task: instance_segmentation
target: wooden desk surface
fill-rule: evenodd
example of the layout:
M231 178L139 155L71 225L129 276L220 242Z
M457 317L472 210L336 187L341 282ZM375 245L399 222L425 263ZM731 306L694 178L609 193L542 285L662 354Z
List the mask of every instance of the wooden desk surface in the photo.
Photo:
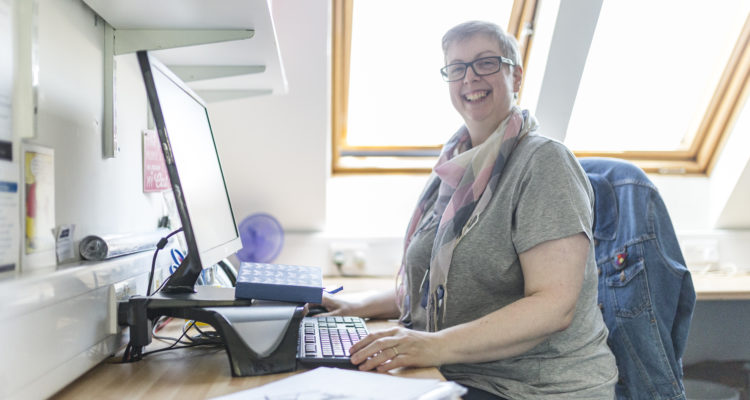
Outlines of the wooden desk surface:
M299 371L252 377L232 377L226 352L222 349L197 347L167 351L149 355L139 362L121 363L119 357L107 359L56 394L52 399L130 399L185 400L211 398L255 387L305 371ZM443 379L437 368L403 368L394 374L405 377ZM386 321L370 321L367 326L371 330L376 330L394 323Z
M691 275L698 301L707 300L750 300L750 272L740 272L732 274L726 274L710 272L708 273L692 272ZM391 288L395 285L393 278L365 278L367 279L331 277L326 282L330 282L330 286L339 285L343 285L346 293L350 287L352 291L373 290L377 290Z
M161 400L176 399L205 399L259 386L299 372L293 372L263 376L232 378L230 372L228 359L223 349L194 348L171 351L150 355L140 362L125 364L119 363L119 358L108 359L78 379L53 397L57 399L99 398L104 399L157 399ZM729 275L692 273L692 277L698 300L750 300L750 274L739 274ZM328 277L324 282L327 287L345 286L343 294L392 288L394 284L393 278L354 278ZM403 369L396 373L400 376L424 378L443 378L435 367L415 369ZM394 324L387 321L368 321L368 327L372 331Z
M698 300L750 300L750 274L746 273L729 274L709 273L692 273L693 282Z
M52 399L80 399L85 398L108 399L140 399L177 400L204 399L232 393L262 385L304 371L300 371L253 377L232 377L226 352L220 348L197 347L167 351L148 355L142 361L130 363L120 363L120 356L107 359L56 394ZM344 285L345 291L377 290L392 287L393 279L378 279L331 278L326 280L326 286ZM396 375L405 377L443 379L437 368L405 368L397 371ZM367 326L371 332L396 324L392 321L368 321ZM148 349L163 347L160 341L155 340ZM179 330L180 324L173 324L172 329Z
M707 300L750 300L750 273L743 272L731 274L726 274L710 272L708 273L692 272L691 275L698 301ZM344 292L350 291L377 290L391 288L395 285L393 278L369 278L363 279L351 278L329 277L326 282L330 282L330 286L339 285L344 285Z

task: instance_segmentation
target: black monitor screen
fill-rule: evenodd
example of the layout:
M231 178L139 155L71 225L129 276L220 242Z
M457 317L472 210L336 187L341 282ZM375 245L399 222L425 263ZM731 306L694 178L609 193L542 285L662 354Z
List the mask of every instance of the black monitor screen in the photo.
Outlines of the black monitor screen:
M186 260L168 281L163 290L168 293L191 291L203 267L212 265L238 250L241 245L212 132L207 110L203 101L165 66L145 52L139 52L138 56L154 120L162 146L188 249Z

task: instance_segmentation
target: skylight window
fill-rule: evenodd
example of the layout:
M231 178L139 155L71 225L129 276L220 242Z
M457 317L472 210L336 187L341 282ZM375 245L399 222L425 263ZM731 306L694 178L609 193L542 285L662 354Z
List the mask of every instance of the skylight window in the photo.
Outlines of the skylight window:
M702 2L633 0L625 2L607 1L603 3L568 127L565 143L574 150L611 152L632 151L684 151L689 150L723 73L750 10L750 2L743 0L731 0L719 2Z
M564 99L564 119L548 122L577 156L608 156L632 160L648 172L708 174L747 97L750 78L750 2L743 0L704 2L632 0L602 2L601 11L584 16L566 13L566 18L583 18L592 29L591 45L587 54L580 52L580 83ZM570 4L558 1L516 0L490 1L475 0L458 2L445 0L377 1L334 0L333 53L332 169L334 173L429 172L444 141L463 123L449 102L448 90L437 71L444 64L440 40L445 31L456 24L471 19L492 20L519 38L526 80L520 94L522 106L533 109L539 98L550 99L540 88L546 68L562 68L559 62L550 67L546 58L553 46L577 46L573 43L550 40L558 23L555 8ZM556 54L570 50L555 47Z

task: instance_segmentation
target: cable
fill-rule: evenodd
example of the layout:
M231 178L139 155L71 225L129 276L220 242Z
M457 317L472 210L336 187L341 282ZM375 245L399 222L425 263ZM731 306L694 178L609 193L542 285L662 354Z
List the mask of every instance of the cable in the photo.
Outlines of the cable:
M171 279L171 276L166 279L162 283L153 293L154 294L158 293L166 284L169 280L170 277Z
M165 237L161 238L156 247L157 247L152 258L151 271L149 276L149 280L147 288L147 296L151 296L151 291L155 269L155 264L157 256L159 251L165 247L168 242L169 238L183 230L181 227L176 230L171 232Z
M131 344L129 342L123 354L122 361L124 363L132 362L141 360L143 355L141 346L134 346Z
M151 351L144 353L143 352L143 356L166 351L170 350L174 350L188 348L192 347L205 346L215 345L222 344L219 342L217 343L196 343L180 346L174 346L174 345L167 348L164 348Z
M173 342L178 341L178 338L166 336L161 336L156 333L164 328L172 319L172 317L162 316L157 319L153 325L152 332L152 338L166 342Z
M221 343L221 338L217 331L205 331L201 330L195 321L189 321L192 322L191 327L199 332L199 335L195 336L191 336L187 335L186 337L193 342L198 343L206 343L210 342L215 343ZM189 326L186 331L190 329Z
M157 332L163 328L173 318L169 317L163 316L156 320L152 332L152 337L159 340L167 342L178 342L182 344L206 344L221 343L220 335L215 331L202 331L194 320L186 320L182 328L183 333L179 338L157 335ZM195 329L200 334L193 336L189 335L189 329ZM187 341L182 340L183 336Z
M236 286L237 271L234 267L225 259L218 262L219 267L223 270L230 282L232 287Z
M199 346L214 345L221 345L222 343L218 338L204 339L200 339L191 337L187 333L189 329L194 328L201 332L196 326L196 321L187 321L182 333L171 345L165 348L155 350L140 354L141 358L147 355L170 350ZM193 342L186 345L182 340L183 338L187 338ZM177 346L177 344L185 344L182 346Z
M218 333L213 331L203 331L198 328L195 321L188 320L183 327L182 333L178 338L158 336L154 335L154 338L165 341L170 341L173 343L167 347L146 352L143 352L143 347L139 346L127 345L122 358L121 363L126 363L140 361L144 357L151 354L172 350L201 346L224 345ZM188 333L191 328L195 329L201 334L196 336L190 336ZM158 328L162 327L167 321L160 323L164 317L160 317L155 324ZM159 329L155 327L152 332ZM187 339L187 341L182 340Z
M163 316L158 319L154 325L153 332L155 333L159 331L165 327L172 319L172 317Z

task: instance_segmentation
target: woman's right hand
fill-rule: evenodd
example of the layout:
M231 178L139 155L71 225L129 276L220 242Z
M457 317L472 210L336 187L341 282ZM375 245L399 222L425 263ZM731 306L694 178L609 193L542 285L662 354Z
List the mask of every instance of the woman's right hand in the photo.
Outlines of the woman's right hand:
M328 311L317 315L324 316L359 316L358 312L359 304L349 300L342 298L342 296L333 296L324 292L321 303L320 305Z
M317 315L324 316L354 316L364 318L373 318L390 319L399 317L399 311L396 303L395 290L386 290L381 292L361 293L351 293L331 295L324 292L320 305L327 311ZM315 304L308 304L308 307L313 306L318 306Z

